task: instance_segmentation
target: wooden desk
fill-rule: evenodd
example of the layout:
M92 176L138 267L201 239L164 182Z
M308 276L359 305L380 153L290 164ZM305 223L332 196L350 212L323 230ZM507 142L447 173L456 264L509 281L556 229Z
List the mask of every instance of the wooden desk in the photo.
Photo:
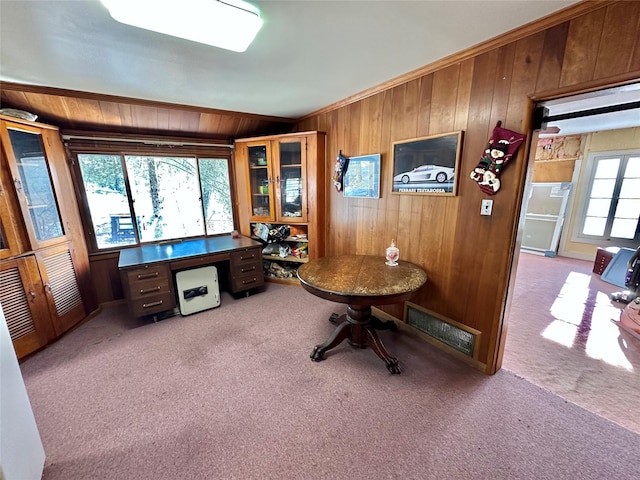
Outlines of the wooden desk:
M371 315L371 306L402 302L411 298L427 279L426 273L417 265L401 260L398 266L386 266L384 257L359 255L347 256L322 257L299 267L297 274L303 288L316 296L333 301L347 304L347 314L336 317L332 316L330 320L338 325L326 342L315 346L310 356L313 361L322 361L325 353L347 339L352 346L363 348L369 345L384 362L392 375L400 373L397 359L389 354L376 333L376 329L396 329L394 322L383 322Z
M120 252L118 267L120 271L124 290L132 312L136 316L150 315L176 308L176 300L174 289L173 272L181 270L224 262L229 265L228 272L228 287L231 293L236 294L264 285L262 258L262 244L246 237L233 238L228 235L224 236L140 246L136 248L124 249Z

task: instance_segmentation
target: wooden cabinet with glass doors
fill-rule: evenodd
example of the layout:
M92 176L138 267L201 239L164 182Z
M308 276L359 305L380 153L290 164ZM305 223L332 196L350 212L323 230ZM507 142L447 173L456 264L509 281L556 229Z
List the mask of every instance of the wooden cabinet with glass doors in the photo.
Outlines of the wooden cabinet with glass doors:
M0 299L18 358L22 357L40 348L56 338L85 318L96 307L89 277L89 263L72 182L64 151L57 128L16 118L0 115Z
M295 273L298 265L324 255L325 195L325 134L321 132L302 132L298 133L236 140L235 145L236 181L241 234L264 242L263 256L266 279L297 283Z

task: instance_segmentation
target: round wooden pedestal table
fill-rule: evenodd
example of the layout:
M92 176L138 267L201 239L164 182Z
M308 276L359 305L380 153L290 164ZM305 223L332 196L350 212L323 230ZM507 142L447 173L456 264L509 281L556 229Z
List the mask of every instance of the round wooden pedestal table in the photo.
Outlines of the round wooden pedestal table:
M329 320L338 325L326 342L315 346L310 356L313 361L322 361L327 351L335 347L346 339L352 346L362 348L369 346L385 363L388 370L393 374L400 373L397 359L387 352L376 331L380 329L396 329L395 323L391 321L384 322L371 315L371 306L398 303L409 299L426 283L427 276L424 270L413 263L400 260L396 266L387 265L385 257L364 255L343 255L316 259L299 267L297 274L303 288L316 296L332 301L347 304L347 313L339 316L335 314Z

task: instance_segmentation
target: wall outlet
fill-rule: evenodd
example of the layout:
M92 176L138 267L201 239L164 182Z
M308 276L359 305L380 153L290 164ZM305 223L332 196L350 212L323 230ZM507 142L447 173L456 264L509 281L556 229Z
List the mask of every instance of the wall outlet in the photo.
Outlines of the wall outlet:
M485 215L488 216L492 215L493 200L485 199L483 201L482 199L481 210L481 215Z

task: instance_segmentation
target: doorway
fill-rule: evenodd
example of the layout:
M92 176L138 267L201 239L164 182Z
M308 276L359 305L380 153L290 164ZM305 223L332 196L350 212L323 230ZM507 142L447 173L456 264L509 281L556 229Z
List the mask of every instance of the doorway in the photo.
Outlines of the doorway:
M566 147L561 155L547 156L543 169L530 160L524 199L521 218L525 218L528 196L535 180L550 180L549 175L565 175L559 181L570 181L572 186L556 256L534 255L520 250L514 253L509 309L505 314L505 323L508 327L502 363L503 367L573 402L640 433L640 421L627 412L640 410L640 341L621 331L610 320L619 314L619 307L610 301L609 294L621 288L604 281L592 272L598 243L577 243L575 232L580 209L579 200L585 189L585 157L594 137L612 137L611 144L629 135L640 143L640 109L566 119L548 123L545 129L532 132L531 158L535 159L540 149L551 144L561 145L561 139L578 137L580 142L574 159ZM549 116L574 111L581 111L640 100L640 84L573 96L541 103L549 107Z

